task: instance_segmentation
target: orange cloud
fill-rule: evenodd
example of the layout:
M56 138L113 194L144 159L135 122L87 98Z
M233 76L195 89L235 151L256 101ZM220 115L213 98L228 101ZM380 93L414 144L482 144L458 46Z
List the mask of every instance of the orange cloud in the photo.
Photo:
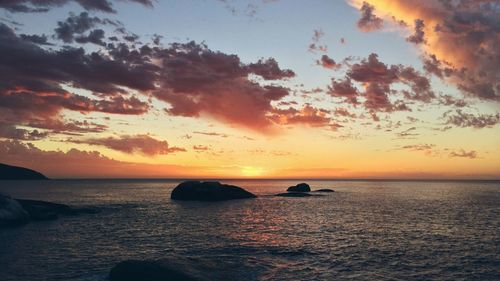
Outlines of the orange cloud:
M455 85L465 93L482 99L500 101L500 46L499 13L494 1L483 0L471 1L445 1L435 0L421 1L399 0L349 0L351 4L358 8L369 5L374 9L370 12L378 17L404 26L413 32L407 39L420 47L424 54L426 69L444 78Z

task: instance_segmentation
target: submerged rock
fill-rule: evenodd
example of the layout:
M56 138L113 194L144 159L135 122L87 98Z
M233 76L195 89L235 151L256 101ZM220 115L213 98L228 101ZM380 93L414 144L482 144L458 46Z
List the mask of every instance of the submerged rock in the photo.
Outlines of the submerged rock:
M306 183L301 183L294 186L289 187L287 190L287 191L292 192L309 192L311 191L310 186Z
M30 219L28 212L24 209L18 201L14 199L7 195L0 194L0 226L8 226L19 225L27 223Z
M280 193L275 195L275 196L284 197L307 197L314 196L308 193L302 192L288 192L286 193Z
M171 199L175 200L196 201L218 201L249 198L255 198L255 195L239 187L231 185L222 184L219 182L186 181L179 184L171 193Z
M169 265L168 263L157 261L128 260L121 262L112 268L109 275L110 280L115 281L171 281L196 281L200 280L180 270L177 266Z
M32 221L53 220L57 219L60 215L77 215L83 213L98 213L100 210L87 208L73 208L67 205L36 200L14 199L6 195L0 194L0 226L12 226L24 224Z
M330 189L321 189L313 191L316 192L323 192L327 193L336 192L334 190Z

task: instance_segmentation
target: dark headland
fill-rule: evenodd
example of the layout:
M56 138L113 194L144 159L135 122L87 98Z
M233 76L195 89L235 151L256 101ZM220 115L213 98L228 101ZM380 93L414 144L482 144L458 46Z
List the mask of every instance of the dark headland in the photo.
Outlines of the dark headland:
M13 166L0 163L0 180L47 180L48 178L44 175L36 171L29 169L21 167Z

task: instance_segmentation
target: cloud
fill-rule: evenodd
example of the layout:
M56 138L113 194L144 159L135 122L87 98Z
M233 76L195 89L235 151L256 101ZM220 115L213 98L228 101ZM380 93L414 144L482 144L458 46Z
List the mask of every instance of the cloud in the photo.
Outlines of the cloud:
M328 51L328 47L325 45L320 45L320 41L324 36L324 32L320 29L316 29L313 31L312 42L309 46L309 48L308 50L313 53L314 53L317 51L322 52L324 53Z
M445 125L453 125L459 127L471 127L476 129L485 128L490 128L495 126L500 123L500 113L494 114L480 114L476 115L462 111L461 109L456 109L458 110L445 112L442 117L445 121L444 120Z
M356 106L364 99L363 105L368 112L376 119L375 113L380 112L411 111L407 104L407 101L416 101L424 103L429 103L436 97L431 88L429 78L425 76L411 66L395 65L388 65L380 61L377 54L373 53L366 58L352 64L348 64L347 74L343 80L332 79L328 92L331 96L343 98L350 104ZM403 84L409 88L398 91L392 89L392 84ZM395 100L389 97L399 95L405 98L405 100ZM365 90L360 92L354 83L359 85Z
M7 11L16 13L17 12L27 13L36 12L47 12L50 8L59 7L72 2L76 2L85 9L88 10L98 11L110 13L114 13L115 11L112 4L113 0L42 0L44 1L36 0L10 0L6 1L0 1L0 8L6 9ZM152 7L152 0L127 0L130 2L134 2L142 4L146 6Z
M427 156L436 156L440 155L440 153L437 149L436 151L436 145L432 144L413 144L411 145L406 145L401 147L400 149L405 150L411 151L422 152Z
M170 147L167 141L158 140L148 135L123 135L118 137L95 138L91 138L80 140L69 139L68 141L73 143L103 146L107 148L129 154L140 153L149 156L164 155L176 152L183 152L187 150L177 147Z
M321 66L327 69L337 69L341 67L341 64L337 64L334 60L327 55L322 55L320 60L318 60L317 59L316 64Z
M250 75L255 75L265 80L277 80L286 79L294 76L293 71L279 68L275 59L261 60L255 63L243 64L237 55L230 55L210 50L206 46L191 42L184 44L173 43L170 48L164 50L166 55L162 57L162 67L160 81L160 87L152 93L157 98L171 104L166 113L175 116L199 117L203 115L208 115L220 121L234 125L238 125L261 132L272 130L273 122L267 117L274 109L271 103L280 99L288 94L288 89L280 86L264 86L250 79Z
M319 127L326 126L330 124L331 118L327 116L328 112L327 110L315 108L309 104L305 104L301 110L290 107L287 109L276 109L272 118L276 123L283 125L289 125L298 124L309 125L315 127Z
M365 32L368 32L380 29L383 27L383 20L375 15L374 12L374 6L364 1L361 7L360 6L361 18L358 20L357 25L359 29Z
M209 136L216 136L220 137L227 138L228 136L229 135L215 132L206 132L194 131L193 134L197 134Z
M349 112L349 110L345 108L336 108L334 112L334 115L339 116L352 118L356 118L357 117L356 114Z
M396 133L396 135L400 138L404 138L418 136L419 134L415 132L417 128L415 127L411 127L403 131Z
M206 151L211 150L211 148L207 146L201 145L195 145L193 146L193 150L194 150L198 152L202 151Z
M425 33L424 29L425 27L424 21L420 19L416 19L414 25L414 34L410 35L412 36L407 37L407 41L412 43L417 44L425 43L425 37L424 39Z
M474 159L478 158L477 152L475 150L467 151L461 149L458 151L454 151L450 152L449 156L451 157L455 157L464 158Z
M481 99L499 102L500 98L500 40L500 20L498 7L494 1L485 0L477 1L460 0L456 1L431 0L425 1L389 0L367 0L363 2L356 0L349 1L356 7L365 7L370 4L378 16L413 30L414 34L407 38L410 42L417 43L424 53L423 57L425 68L430 72L457 86L464 94Z
M54 178L93 178L97 177L112 178L137 178L152 177L156 178L175 177L182 177L211 176L218 175L215 167L202 167L162 164L158 165L152 164L127 162L115 160L104 155L96 151L84 151L73 148L67 151L53 150L42 150L30 143L24 143L13 140L0 141L0 162L34 169Z

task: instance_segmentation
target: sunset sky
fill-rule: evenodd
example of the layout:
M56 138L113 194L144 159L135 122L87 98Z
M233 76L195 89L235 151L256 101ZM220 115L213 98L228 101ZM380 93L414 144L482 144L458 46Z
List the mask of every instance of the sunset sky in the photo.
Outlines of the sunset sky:
M490 0L437 0L421 1L399 0L313 0L265 0L243 1L219 0L158 1L150 0L10 0L0 2L0 162L35 169L53 178L131 178L327 178L500 179L500 4Z

